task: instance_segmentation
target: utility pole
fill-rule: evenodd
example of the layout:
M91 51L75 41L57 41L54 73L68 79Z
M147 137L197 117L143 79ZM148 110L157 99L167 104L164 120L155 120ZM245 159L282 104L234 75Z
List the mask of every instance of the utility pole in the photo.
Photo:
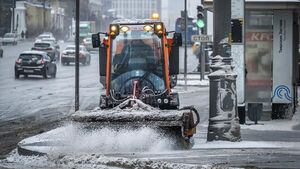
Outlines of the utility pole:
M187 18L188 20L187 13L187 0L185 0L184 3L184 15L185 13L184 18L185 16L184 23L185 27L184 32L185 43L184 44L184 77L185 85L184 89L187 90Z
M208 52L204 50L206 49L205 48L203 45L202 51L203 57L202 55L203 59L203 62L205 62L201 65L204 67L200 70L203 72L203 77L201 77L201 80L204 80L204 76L206 68L206 61L208 57L206 56L208 56ZM207 35L207 24L208 26L207 19L207 9L204 8L203 14L204 16L204 22L205 24L203 28L201 29L202 33L202 34ZM202 5L204 4L204 0L200 0L202 1ZM207 43L206 44L207 46Z
M75 41L75 111L78 111L79 109L79 26L80 18L79 20L80 14L80 0L76 0L76 23L75 28L76 32Z
M228 37L230 32L231 32L231 23L230 25L231 19L231 0L215 0L213 4L213 35L214 33L213 40L213 56L220 55L222 54L221 49L219 49L219 42L223 39Z
M12 31L10 32L14 32L15 30L15 12L16 4L16 0L13 0L12 14Z
M45 19L46 21L46 10L45 12L46 8L45 10L46 6L45 7L46 0L43 0L43 33L45 31L46 23Z

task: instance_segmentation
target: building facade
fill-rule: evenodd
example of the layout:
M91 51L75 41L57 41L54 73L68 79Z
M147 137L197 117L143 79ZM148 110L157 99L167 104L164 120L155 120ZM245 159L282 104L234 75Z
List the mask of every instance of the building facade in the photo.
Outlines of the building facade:
M150 0L152 1L146 0L112 0L112 7L115 11L118 18L130 18L143 19L151 17L151 14L155 12L161 13L161 1L159 0Z

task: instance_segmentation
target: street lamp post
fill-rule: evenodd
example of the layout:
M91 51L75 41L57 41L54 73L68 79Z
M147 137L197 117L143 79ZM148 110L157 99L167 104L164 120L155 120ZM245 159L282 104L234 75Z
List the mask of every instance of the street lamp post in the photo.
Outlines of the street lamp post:
M227 55L228 49L230 49L231 38L229 37L231 30L231 0L215 0L214 3L214 54L210 68L212 71L209 75L210 84L209 93L210 98L209 113L209 122L207 136L207 141L223 140L224 141L240 141L241 138L240 131L239 121L237 115L237 102L236 83L236 79L237 75L233 70L233 66L231 65L232 59L231 57Z
M45 6L46 0L43 0L43 31L45 31L45 26L46 28L45 24L46 26L45 18L46 20L46 15L45 17L46 13L45 9L46 11L45 7L46 8Z

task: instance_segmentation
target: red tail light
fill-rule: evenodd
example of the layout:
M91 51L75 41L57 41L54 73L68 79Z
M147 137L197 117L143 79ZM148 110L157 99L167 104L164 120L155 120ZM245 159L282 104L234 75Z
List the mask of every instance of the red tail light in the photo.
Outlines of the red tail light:
M22 59L21 61L21 59L17 59L16 62L16 64L21 64Z
M45 60L43 58L36 63L38 64L44 64L45 62Z

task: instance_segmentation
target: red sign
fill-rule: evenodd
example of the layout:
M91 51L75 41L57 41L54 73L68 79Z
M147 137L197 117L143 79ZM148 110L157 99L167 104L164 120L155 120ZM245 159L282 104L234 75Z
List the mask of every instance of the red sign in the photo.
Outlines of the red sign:
M253 41L272 41L273 39L273 33L271 32L247 32L246 35L246 39L248 42Z

